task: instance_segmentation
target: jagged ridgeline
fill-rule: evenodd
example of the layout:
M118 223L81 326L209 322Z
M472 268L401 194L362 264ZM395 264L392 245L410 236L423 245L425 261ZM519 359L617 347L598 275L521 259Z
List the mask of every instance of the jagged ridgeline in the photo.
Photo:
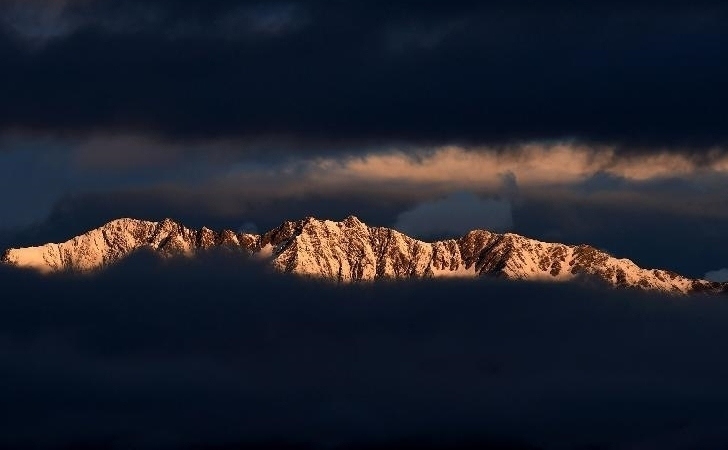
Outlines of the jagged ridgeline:
M262 256L261 260L273 266L277 271L345 282L384 279L401 279L431 277L472 277L484 275L509 279L566 281L580 279L596 279L609 285L683 294L697 292L726 292L726 284L688 278L666 270L641 268L628 259L619 259L588 245L575 246L537 241L512 233L499 234L483 230L474 230L459 238L432 242L421 241L389 228L368 226L355 217L351 216L340 222L310 218L286 222L264 234L238 233L230 230L190 229L170 219L154 222L127 218L115 220L63 243L51 243L40 246L6 250L2 259L4 263L48 273L62 271L90 272L112 265L138 250L147 249L163 257L193 256L202 250L224 248Z

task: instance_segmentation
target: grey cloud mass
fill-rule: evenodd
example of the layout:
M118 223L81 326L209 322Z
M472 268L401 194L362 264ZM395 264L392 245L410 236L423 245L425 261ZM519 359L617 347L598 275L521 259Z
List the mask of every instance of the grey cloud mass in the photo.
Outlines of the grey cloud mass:
M724 281L728 281L728 268L724 268L716 270L707 272L704 277L706 280L722 282Z
M490 198L482 199L470 192L457 192L445 198L418 204L413 208L399 214L395 223L394 228L407 234L423 238L438 236L454 237L462 235L474 229L483 229L497 231L505 231L511 229L513 225L513 220L511 203L507 200Z

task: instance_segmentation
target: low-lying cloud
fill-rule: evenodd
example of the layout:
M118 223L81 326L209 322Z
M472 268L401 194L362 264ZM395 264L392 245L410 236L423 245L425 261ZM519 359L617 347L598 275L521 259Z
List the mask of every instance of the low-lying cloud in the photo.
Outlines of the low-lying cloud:
M612 447L693 448L700 443L710 449L728 443L725 422L728 367L720 343L728 340L728 303L722 298L673 299L634 293L559 285L522 284L488 279L342 286L303 281L267 273L243 260L223 255L192 261L169 261L158 264L145 258L133 258L95 277L41 277L0 268L3 296L0 306L0 371L5 375L0 391L6 416L0 424L0 445L43 447L172 447L226 445L266 441L305 442L333 448L350 442L389 443L404 439L444 442L464 441L529 443L537 448Z

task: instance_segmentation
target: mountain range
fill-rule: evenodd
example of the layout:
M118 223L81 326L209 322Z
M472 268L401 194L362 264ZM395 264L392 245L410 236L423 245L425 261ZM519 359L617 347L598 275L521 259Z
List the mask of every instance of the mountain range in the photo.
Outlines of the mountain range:
M3 253L2 262L16 267L32 269L45 273L64 272L92 272L109 266L140 250L148 250L163 257L192 256L203 250L222 248L258 256L278 271L341 282L432 277L466 277L487 276L516 280L555 281L593 280L615 287L625 287L678 294L728 292L728 284L688 278L668 270L641 268L629 259L618 258L591 246L543 242L511 233L500 234L484 230L473 230L458 238L428 242L415 239L391 228L368 226L353 215L339 222L310 217L296 221L288 221L261 235L228 230L214 231L208 228L192 229L170 219L157 222L126 218L118 219L61 243L51 243L40 246L8 249Z

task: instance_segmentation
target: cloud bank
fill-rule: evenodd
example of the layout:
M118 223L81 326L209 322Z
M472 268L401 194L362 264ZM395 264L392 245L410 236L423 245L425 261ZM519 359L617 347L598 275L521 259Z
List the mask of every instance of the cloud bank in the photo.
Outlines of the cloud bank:
M45 278L0 269L4 298L0 305L0 368L6 380L0 387L4 409L10 412L0 424L1 446L67 447L92 446L168 448L296 441L334 448L352 443L382 445L408 439L447 444L467 440L481 443L506 442L544 448L640 446L667 449L724 446L728 441L725 423L727 367L720 342L726 341L727 302L719 298L674 299L570 286L506 283L486 279L470 282L449 281L343 286L313 283L268 274L241 259L219 254L193 261L154 262L140 255L94 278Z

